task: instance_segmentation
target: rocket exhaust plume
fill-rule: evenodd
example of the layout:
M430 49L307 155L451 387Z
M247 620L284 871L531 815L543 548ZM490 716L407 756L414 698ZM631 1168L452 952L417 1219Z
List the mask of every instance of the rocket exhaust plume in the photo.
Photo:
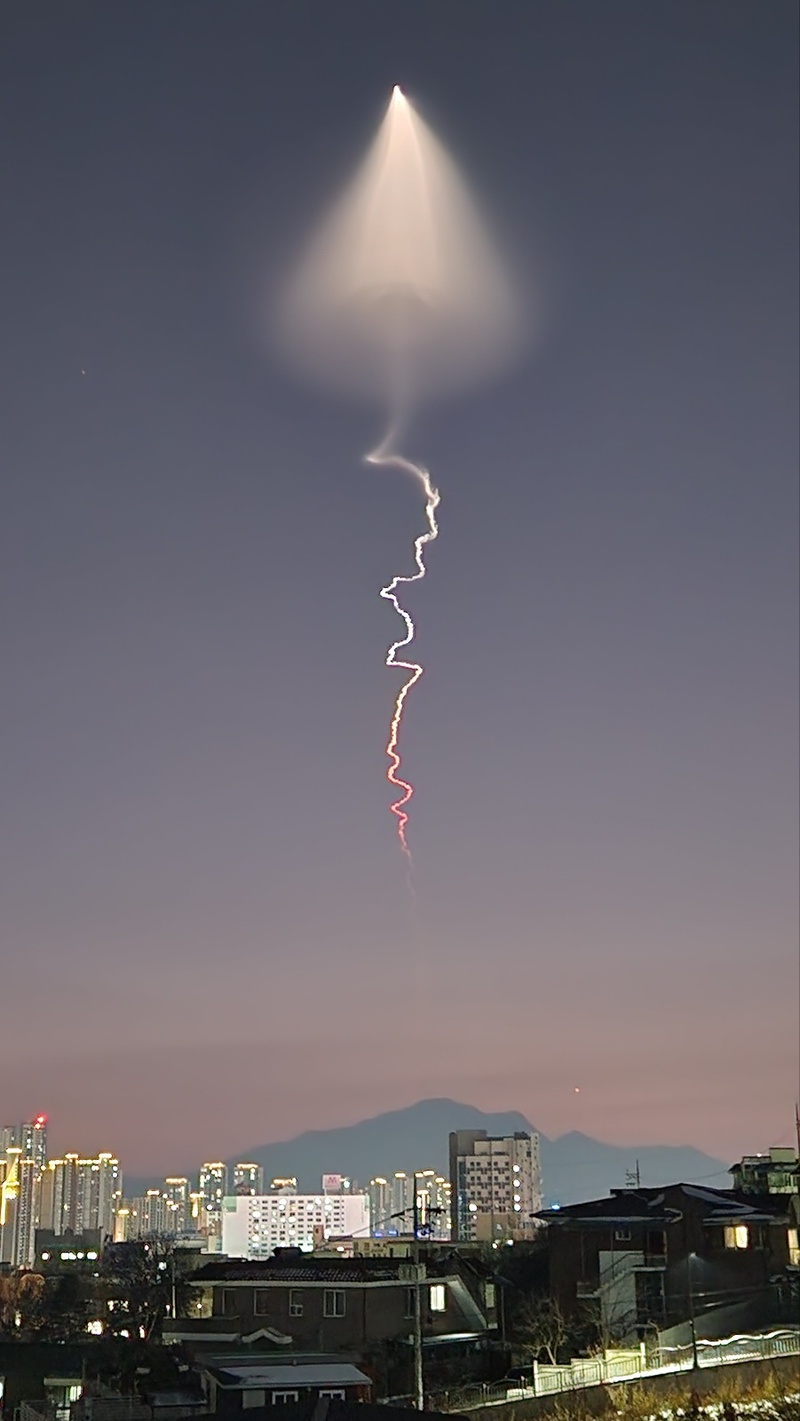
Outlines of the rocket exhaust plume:
M424 549L438 536L436 513L441 498L426 469L397 452L395 444L401 425L421 401L462 388L488 375L508 357L522 336L519 307L475 205L451 158L397 85L377 134L355 177L312 238L285 291L279 315L279 332L291 358L309 374L340 392L380 401L388 410L388 432L366 459L372 465L397 468L417 478L425 498L425 527L414 543L415 572L395 576L380 590L403 621L404 634L391 645L385 662L407 672L395 701L387 746L387 777L397 796L392 804L401 848L410 859L406 830L413 787L402 775L399 745L405 701L424 670L408 653L415 634L414 622L400 599L400 588L425 577Z

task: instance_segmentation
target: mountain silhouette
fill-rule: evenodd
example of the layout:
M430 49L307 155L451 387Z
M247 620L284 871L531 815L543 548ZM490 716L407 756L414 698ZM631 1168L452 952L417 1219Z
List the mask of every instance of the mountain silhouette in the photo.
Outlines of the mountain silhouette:
M485 1129L491 1136L536 1129L519 1112L486 1113L469 1104L436 1097L341 1128L307 1132L291 1140L252 1146L239 1152L231 1164L243 1159L263 1165L266 1189L273 1177L296 1176L300 1192L319 1192L322 1173L339 1173L365 1186L375 1175L391 1176L395 1171L431 1168L447 1176L449 1131L459 1129ZM729 1185L727 1164L689 1146L620 1146L603 1143L576 1131L551 1140L539 1134L545 1204L567 1204L607 1195L612 1187L623 1187L638 1171L641 1185L707 1181L720 1188ZM160 1180L126 1180L126 1194L131 1197Z

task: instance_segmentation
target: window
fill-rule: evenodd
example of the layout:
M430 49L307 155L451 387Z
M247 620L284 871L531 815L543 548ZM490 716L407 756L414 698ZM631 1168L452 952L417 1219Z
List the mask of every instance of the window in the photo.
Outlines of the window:
M261 1288L254 1289L254 1316L261 1317L265 1317L269 1315L269 1294L267 1289Z
M415 1288L410 1287L405 1290L405 1309L404 1316L407 1320L415 1317Z
M324 1289L323 1315L328 1318L340 1318L345 1316L345 1294L343 1290Z
M446 1309L446 1285L442 1284L432 1284L429 1290L429 1298L430 1308L432 1312L444 1312Z
M227 1317L236 1315L237 1311L237 1292L233 1289L222 1289L222 1308L223 1314Z
M299 1392L295 1390L282 1390L273 1392L272 1397L272 1404L283 1404L291 1402L297 1402L299 1399Z
M345 1391L342 1389L321 1389L318 1395L320 1399L324 1398L328 1399L345 1400Z
M304 1312L304 1306L302 1292L298 1290L292 1289L289 1293L289 1317L302 1317Z
M614 1230L614 1242L625 1242L631 1240L631 1233L630 1229L620 1228Z
M724 1227L724 1240L726 1249L747 1249L749 1242L749 1231L747 1225L735 1225Z
M787 1229L787 1239L790 1264L794 1266L800 1266L800 1230L796 1227Z
M666 1257L666 1236L663 1230L648 1230L646 1237L646 1254L656 1257Z
M485 1307L490 1310L495 1308L496 1304L496 1288L495 1284L491 1282L487 1282L484 1289L485 1295Z

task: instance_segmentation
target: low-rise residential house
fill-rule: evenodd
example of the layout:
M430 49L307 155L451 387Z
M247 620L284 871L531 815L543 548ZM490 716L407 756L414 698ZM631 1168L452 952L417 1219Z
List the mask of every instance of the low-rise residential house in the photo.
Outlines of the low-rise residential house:
M749 1194L797 1194L800 1190L800 1169L797 1152L791 1148L773 1147L767 1153L744 1157L730 1168L735 1190Z
M796 1196L754 1195L681 1183L657 1188L617 1189L606 1198L540 1212L539 1218L546 1222L551 1295L569 1320L595 1322L605 1342L646 1336L648 1329L665 1330L687 1321L700 1336L716 1336L714 1317L727 1330L783 1318L791 1273L798 1260L798 1202Z
M408 1339L414 1326L415 1288L419 1286L423 1337L476 1339L486 1336L496 1325L494 1286L475 1262L462 1260L454 1254L427 1260L424 1280L415 1284L414 1266L401 1258L336 1258L311 1256L288 1250L264 1261L212 1261L197 1269L191 1280L194 1297L192 1316L167 1326L165 1338L196 1343L203 1338L247 1341L262 1333L279 1346L281 1341L301 1349L359 1354L377 1343Z
M351 1362L334 1356L304 1355L291 1356L242 1360L228 1357L205 1365L202 1374L209 1412L220 1418L230 1418L262 1408L311 1400L369 1401L372 1385L369 1377Z

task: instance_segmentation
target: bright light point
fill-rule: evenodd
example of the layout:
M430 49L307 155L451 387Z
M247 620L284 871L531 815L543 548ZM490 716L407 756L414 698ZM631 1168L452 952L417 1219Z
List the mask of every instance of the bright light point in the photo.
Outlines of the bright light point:
M393 88L392 95L394 99L403 99L404 97L403 93L399 85L395 85Z

